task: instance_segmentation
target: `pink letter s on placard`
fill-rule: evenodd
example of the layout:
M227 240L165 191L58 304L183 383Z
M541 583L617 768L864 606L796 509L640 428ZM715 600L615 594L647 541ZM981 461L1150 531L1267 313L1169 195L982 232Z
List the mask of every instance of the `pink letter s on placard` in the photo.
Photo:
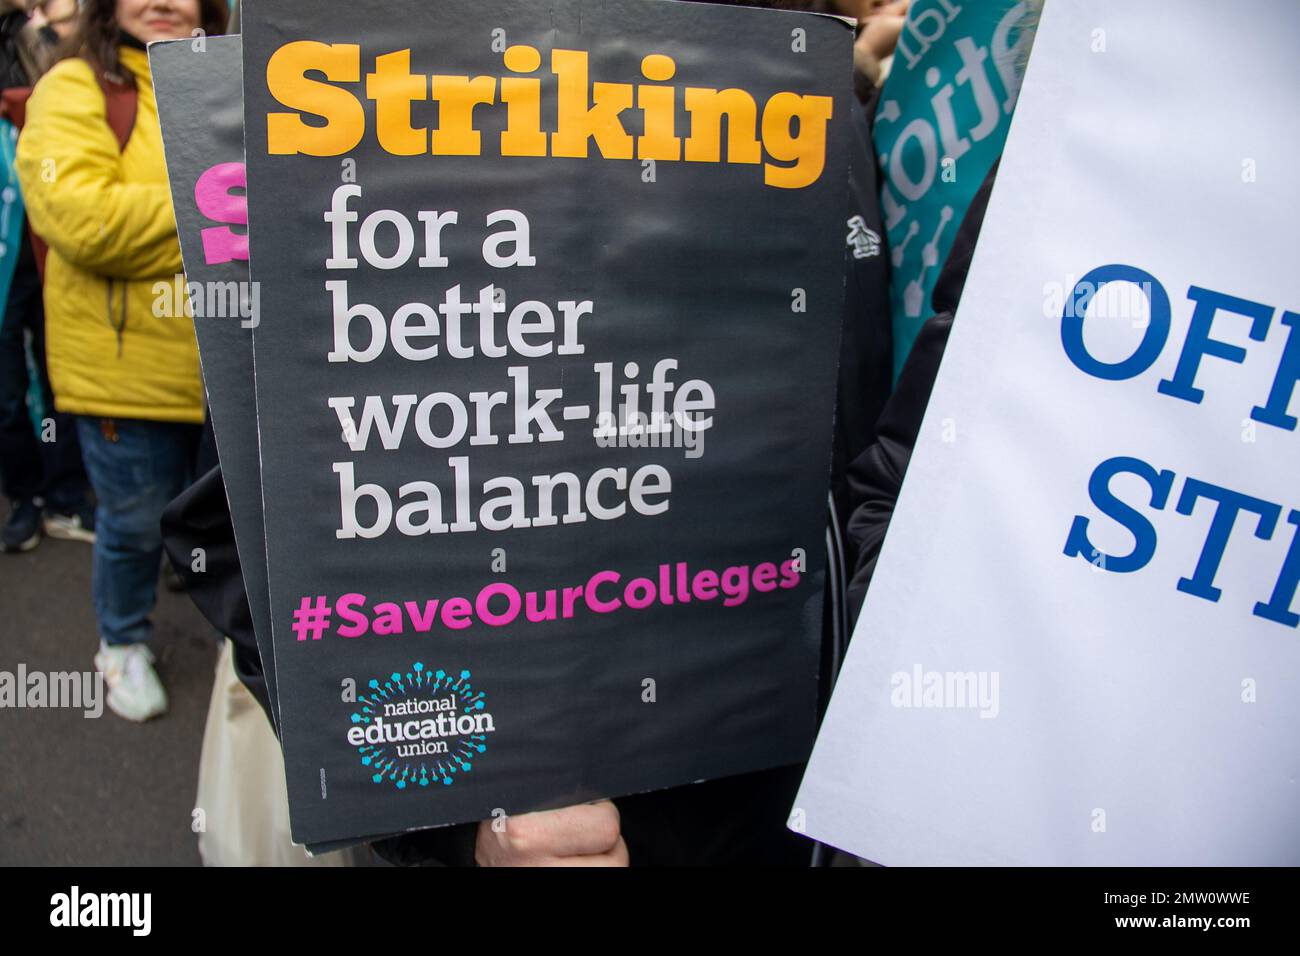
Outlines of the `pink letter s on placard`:
M213 221L247 226L247 195L233 195L231 189L246 189L246 171L244 163L224 163L210 167L198 180L195 187L195 200L202 215ZM236 234L227 226L204 229L201 233L206 264L214 264L240 260L248 261L249 256L248 236Z

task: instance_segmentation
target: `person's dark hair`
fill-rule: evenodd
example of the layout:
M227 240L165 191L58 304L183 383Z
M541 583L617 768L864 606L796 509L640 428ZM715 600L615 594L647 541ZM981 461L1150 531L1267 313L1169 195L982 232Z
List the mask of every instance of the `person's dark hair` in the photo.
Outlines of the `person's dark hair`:
M123 40L123 33L116 21L117 0L83 0L77 32L67 51L68 56L78 55L87 59L97 71L118 82L131 82L129 72L122 70L118 49ZM199 0L199 25L207 36L223 35L226 31L229 13L228 0Z

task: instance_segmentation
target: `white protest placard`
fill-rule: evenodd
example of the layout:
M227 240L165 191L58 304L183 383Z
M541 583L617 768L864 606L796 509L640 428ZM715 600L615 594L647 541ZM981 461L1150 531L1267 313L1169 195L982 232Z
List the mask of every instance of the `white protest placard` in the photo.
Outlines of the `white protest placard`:
M1300 864L1300 429L1300 282L1295 225L1300 204L1294 95L1300 84L1300 6L1285 0L1228 8L1209 2L1054 2L1047 4L953 331L864 609L792 816L794 829L883 864L1241 865Z

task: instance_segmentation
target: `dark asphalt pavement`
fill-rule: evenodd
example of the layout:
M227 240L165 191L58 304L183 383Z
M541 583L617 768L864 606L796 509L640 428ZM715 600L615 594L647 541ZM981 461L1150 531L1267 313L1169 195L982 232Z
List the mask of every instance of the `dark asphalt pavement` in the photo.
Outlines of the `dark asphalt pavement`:
M191 827L202 733L218 650L217 637L184 595L171 593L160 587L153 644L158 671L170 697L170 713L142 725L129 723L105 708L99 719L86 719L80 710L0 708L0 865L199 865L197 842ZM0 671L16 674L20 662L31 672L93 672L97 639L90 590L90 545L47 539L26 555L0 554Z

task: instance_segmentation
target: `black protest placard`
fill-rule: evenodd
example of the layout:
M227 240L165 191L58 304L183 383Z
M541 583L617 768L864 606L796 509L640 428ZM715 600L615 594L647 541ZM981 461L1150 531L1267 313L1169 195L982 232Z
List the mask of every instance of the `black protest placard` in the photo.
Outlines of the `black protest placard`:
M252 1L243 13L251 261L267 319L253 332L269 578L286 765L295 840L316 842L554 807L796 762L807 756L815 721L827 478L843 278L851 29L833 18L663 2L395 2L376 9L333 0L303 8Z
M256 412L253 385L252 329L260 322L260 295L249 277L244 151L241 37L230 35L151 43L149 55L178 230L186 276L158 292L172 301L188 301L193 317L205 386L250 612L273 714L278 710L267 584Z

